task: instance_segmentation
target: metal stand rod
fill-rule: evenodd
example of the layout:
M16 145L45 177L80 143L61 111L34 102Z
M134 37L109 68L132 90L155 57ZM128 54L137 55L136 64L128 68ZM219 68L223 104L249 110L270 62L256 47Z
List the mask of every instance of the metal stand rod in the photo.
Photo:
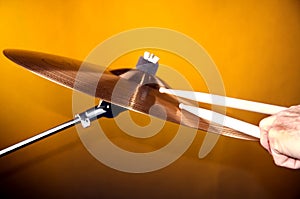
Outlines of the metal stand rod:
M103 101L102 103L101 101L101 107L100 105L87 110L86 111L76 115L75 114L75 118L69 121L59 125L55 127L41 133L25 140L8 147L2 150L0 150L0 157L4 156L12 152L22 148L28 145L36 142L49 136L54 134L71 127L79 123L81 123L84 128L90 126L90 122L98 118L103 116L105 117L109 116L110 112L111 104L107 103ZM122 111L121 108L120 111Z
M14 151L22 148L28 145L38 141L47 137L63 130L71 127L79 123L80 123L80 118L74 118L74 119L57 126L41 133L18 143L4 149L0 151L0 157L4 156Z

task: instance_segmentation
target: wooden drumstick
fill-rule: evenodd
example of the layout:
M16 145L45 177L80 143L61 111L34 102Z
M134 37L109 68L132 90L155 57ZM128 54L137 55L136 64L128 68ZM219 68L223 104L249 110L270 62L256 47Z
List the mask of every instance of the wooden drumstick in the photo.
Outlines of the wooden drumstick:
M260 131L259 127L254 125L234 118L215 112L205 109L187 105L181 103L178 107L189 112L199 117L218 124L238 131L251 136L258 138L260 138Z
M288 108L285 107L257 102L245 100L217 95L200 92L194 92L190 91L178 90L168 89L161 87L159 91L162 93L165 93L188 99L199 102L227 107L244 110L260 113L267 114L274 114L284 110Z

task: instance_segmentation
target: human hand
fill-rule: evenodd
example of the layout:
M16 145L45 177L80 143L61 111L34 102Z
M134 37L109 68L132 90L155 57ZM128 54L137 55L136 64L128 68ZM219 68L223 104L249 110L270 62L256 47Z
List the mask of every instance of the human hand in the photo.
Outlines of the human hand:
M273 156L274 161L276 165L294 169L300 169L300 105L297 106L293 106L285 110L264 119L260 123L259 125L261 132L260 144Z

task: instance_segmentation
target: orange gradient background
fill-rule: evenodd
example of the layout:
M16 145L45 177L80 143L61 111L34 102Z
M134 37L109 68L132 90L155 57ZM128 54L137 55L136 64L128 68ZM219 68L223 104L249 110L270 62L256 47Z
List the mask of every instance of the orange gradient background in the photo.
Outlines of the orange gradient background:
M227 96L240 98L285 106L300 104L300 58L300 1L294 0L212 1L208 0L166 1L36 1L0 0L0 50L8 48L24 49L44 52L84 60L92 49L111 36L130 29L148 27L161 27L178 31L191 37L205 48L216 64L222 76ZM203 159L198 159L198 152L206 132L199 131L192 145L182 157L168 167L158 171L142 174L133 174L120 172L105 166L92 157L82 144L75 129L74 127L0 159L0 198L117 198L230 198L300 198L299 186L300 172L275 166L271 157L258 143L221 137L211 153ZM0 148L4 148L72 118L72 91L32 74L0 55L1 79L1 115ZM165 135L178 126L170 124L170 128L164 128L155 139L143 140L135 139L123 135L109 119L101 121L112 133L111 138L122 147L138 151L161 148L171 137ZM189 71L188 63L165 52L158 52L162 63L177 68L188 69L183 71L195 90L208 91L202 79ZM227 114L257 125L264 115L229 109ZM115 61L111 67L135 66L139 53L134 52ZM133 120L145 126L149 118L131 112Z

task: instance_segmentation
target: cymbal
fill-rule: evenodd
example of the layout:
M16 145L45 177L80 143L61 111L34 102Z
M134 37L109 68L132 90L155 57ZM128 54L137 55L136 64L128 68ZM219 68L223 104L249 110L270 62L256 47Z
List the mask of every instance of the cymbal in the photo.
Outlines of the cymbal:
M36 74L51 81L71 89L79 91L127 109L145 114L149 114L155 117L165 120L197 129L207 131L210 125L209 132L215 133L231 137L248 140L258 140L258 139L244 134L232 129L209 122L179 108L181 100L171 95L165 94L159 92L160 87L170 88L164 81L155 76L133 69L121 69L109 71L93 64L59 56L44 53L22 50L7 49L3 51L4 55L11 60ZM143 83L133 80L125 76L129 73L134 73L135 76L146 77L149 79L149 83ZM86 66L78 72L82 64Z

